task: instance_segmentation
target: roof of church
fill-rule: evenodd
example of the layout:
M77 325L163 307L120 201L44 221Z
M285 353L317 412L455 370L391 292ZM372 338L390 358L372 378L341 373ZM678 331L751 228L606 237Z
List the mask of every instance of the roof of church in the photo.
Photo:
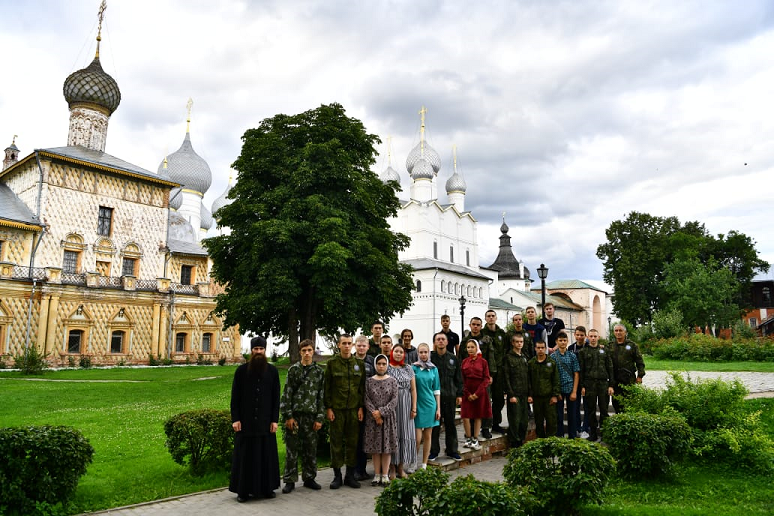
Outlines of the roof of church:
M0 219L21 224L40 226L38 219L34 214L16 195L5 183L0 182Z
M557 296L548 294L546 296L546 302L553 303L556 308L560 308L568 310L573 310L575 311L582 310L584 308L572 302L561 296ZM540 290L535 291L525 291L519 293L528 297L533 300L536 306L540 305L542 301L542 294Z
M581 280L557 280L546 283L546 289L590 289L604 292L605 291Z
M490 278L464 266L427 258L422 258L420 259L416 259L402 260L402 262L411 265L416 270L438 269L456 273L472 277L489 280Z
M78 103L94 104L107 110L110 115L116 110L121 100L121 93L115 80L102 69L98 54L87 67L74 72L67 77L63 86L63 94L70 107Z
M43 156L54 157L78 164L85 165L90 165L107 171L141 178L164 184L170 186L176 186L179 184L169 179L160 177L156 174L101 151L94 150L81 146L68 146L64 147L60 147L36 150Z
M211 213L215 216L216 212L221 208L234 202L234 200L227 197L230 192L233 186L229 182L228 186L221 195L217 198L213 202L211 209L212 209Z
M207 256L207 251L195 242L184 241L172 239L168 239L167 244L171 252L177 254L182 254L198 256Z
M500 278L515 278L528 280L530 277L530 272L525 266L523 269L524 275L522 276L519 261L515 258L510 241L510 237L508 233L509 228L503 219L501 229L499 252L495 261L485 269L497 271Z
M494 309L498 309L518 311L522 310L523 307L518 306L498 298L489 298L489 308Z

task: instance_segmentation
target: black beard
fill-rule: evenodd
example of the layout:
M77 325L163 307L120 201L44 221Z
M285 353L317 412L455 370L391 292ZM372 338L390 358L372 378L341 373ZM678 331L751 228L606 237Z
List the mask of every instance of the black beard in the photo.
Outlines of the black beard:
M255 374L257 373L260 377L264 373L267 368L268 362L267 357L258 355L253 355L250 360L248 364L248 374Z

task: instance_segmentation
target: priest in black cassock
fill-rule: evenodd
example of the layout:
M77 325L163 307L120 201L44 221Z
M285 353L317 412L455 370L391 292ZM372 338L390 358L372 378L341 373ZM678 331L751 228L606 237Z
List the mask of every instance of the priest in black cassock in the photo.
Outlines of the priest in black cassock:
M232 425L236 433L229 490L237 494L237 502L246 502L251 494L255 498L276 498L274 490L280 487L280 475L276 436L278 425L280 398L280 384L278 372L274 366L268 363L266 356L266 340L259 336L251 339L251 357L249 362L238 367L234 376L231 395L231 409Z

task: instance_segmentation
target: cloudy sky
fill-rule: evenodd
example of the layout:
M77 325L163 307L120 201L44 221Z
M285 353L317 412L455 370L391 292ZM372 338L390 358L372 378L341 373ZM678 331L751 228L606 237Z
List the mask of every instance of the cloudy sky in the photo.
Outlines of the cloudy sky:
M440 192L452 169L452 144L458 147L458 167L468 184L466 206L478 220L481 264L490 265L497 253L499 228L505 211L516 254L532 271L543 261L549 268L549 279L602 279L602 265L594 253L609 224L633 210L703 222L713 234L736 229L754 238L761 256L774 264L774 205L771 187L774 170L774 4L768 0L722 1L360 1L115 0L108 2L101 51L102 67L118 81L123 99L110 121L106 152L155 172L165 154L176 151L184 137L187 99L193 97L192 138L196 151L210 163L214 183L204 200L208 206L226 188L231 164L240 153L242 132L276 113L296 113L335 101L384 140L375 172L387 167L387 136L392 136L392 162L407 193L409 180L404 164L407 153L419 140L419 108L427 106L427 138L443 159ZM94 56L98 0L0 2L0 46L3 62L0 91L0 145L7 145L15 133L23 156L35 149L65 145L69 115L61 86L68 74L87 65Z

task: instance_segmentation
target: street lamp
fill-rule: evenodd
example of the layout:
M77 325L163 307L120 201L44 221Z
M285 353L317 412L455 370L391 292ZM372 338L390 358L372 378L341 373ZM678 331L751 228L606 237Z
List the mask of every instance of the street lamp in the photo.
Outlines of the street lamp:
M545 280L548 274L548 269L542 262L540 266L541 267L537 268L538 275L541 280L542 301L541 310L542 316L545 317L544 311L545 303L546 292L545 285Z
M463 294L459 299L461 320L461 335L460 333L461 339L464 334L464 328L465 330L464 321L464 316L466 300Z
M609 315L608 320L608 339L610 339L610 336L612 332L612 319Z

